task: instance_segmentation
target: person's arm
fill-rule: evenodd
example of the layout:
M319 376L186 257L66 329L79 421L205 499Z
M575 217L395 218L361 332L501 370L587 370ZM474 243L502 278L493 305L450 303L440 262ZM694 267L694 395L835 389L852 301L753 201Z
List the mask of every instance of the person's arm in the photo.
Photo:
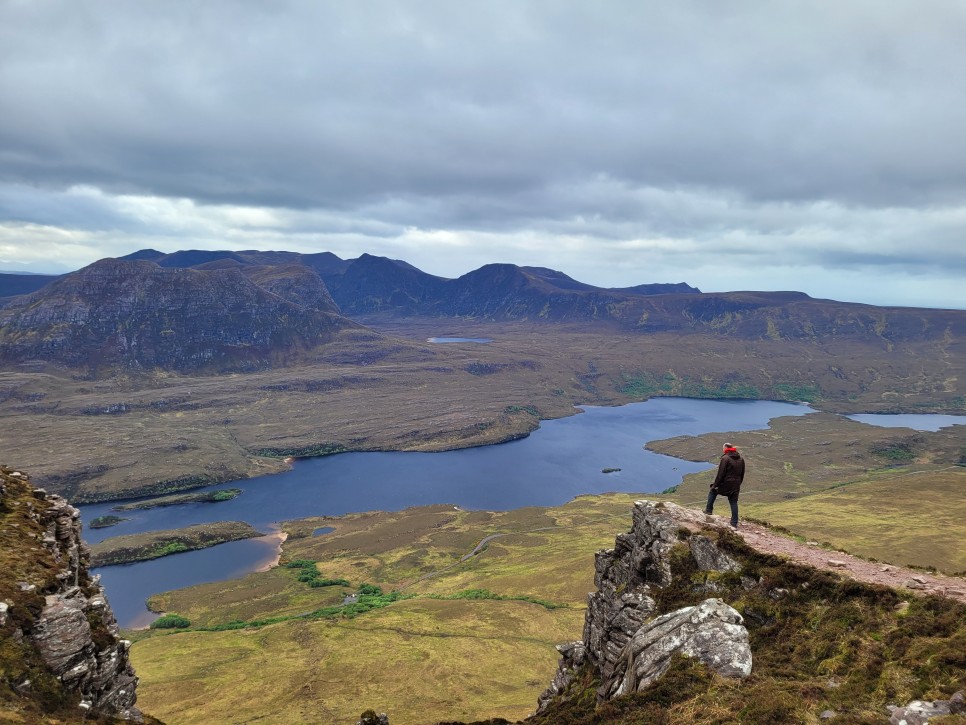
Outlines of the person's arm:
M723 481L727 470L727 457L722 456L719 462L718 470L714 481L710 487L715 488Z

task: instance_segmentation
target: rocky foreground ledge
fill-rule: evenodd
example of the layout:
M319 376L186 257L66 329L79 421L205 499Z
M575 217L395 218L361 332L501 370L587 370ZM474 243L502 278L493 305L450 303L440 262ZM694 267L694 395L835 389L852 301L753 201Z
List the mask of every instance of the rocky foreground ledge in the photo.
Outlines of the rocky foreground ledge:
M742 615L719 598L710 597L698 604L659 615L652 590L672 586L671 551L685 542L699 572L736 572L741 568L737 561L722 551L708 537L696 532L686 536L683 524L698 524L689 510L672 504L641 501L634 505L632 531L617 536L614 548L597 553L595 583L598 590L590 595L582 640L557 647L562 655L559 670L548 690L540 697L538 713L546 710L549 704L569 686L578 670L587 663L601 684L597 687L597 703L646 689L667 671L675 654L696 658L722 676L737 678L747 677L752 671L753 657ZM716 587L704 585L708 593L713 593Z
M98 580L89 573L89 550L81 539L80 512L60 497L32 487L25 474L0 465L0 721L33 723L75 721L97 717L102 721L146 722L144 716L135 706L138 680L128 658L129 642L118 638L118 625Z
M949 579L934 587L886 587L862 567L850 570L851 557L839 556L822 564L828 552L816 553L805 567L795 559L805 557L780 536L758 526L735 534L722 519L666 502L637 501L631 531L617 535L614 547L596 554L596 592L590 593L582 640L558 646L562 661L550 686L539 698L537 713L527 720L536 724L734 722L879 722L897 725L921 725L936 717L952 715L955 722L965 722L966 653L966 609L959 603L958 578ZM897 568L870 565L892 582Z

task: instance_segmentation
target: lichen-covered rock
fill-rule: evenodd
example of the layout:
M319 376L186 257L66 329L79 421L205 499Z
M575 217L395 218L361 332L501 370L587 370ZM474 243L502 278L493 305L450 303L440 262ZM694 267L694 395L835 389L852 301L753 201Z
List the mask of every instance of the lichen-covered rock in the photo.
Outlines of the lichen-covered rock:
M625 648L617 669L607 681L603 682L598 692L602 699L610 699L644 689L659 679L670 666L671 658L675 653L697 658L722 676L740 678L748 676L752 668L752 655L749 644L748 632L739 613L720 599L709 599L696 606L683 608L652 620L638 630Z
M376 714L374 710L367 710L360 716L360 720L355 725L389 725L389 720L388 715L384 713L380 714Z
M94 710L112 713L131 719L140 719L135 709L137 679L127 657L127 642L116 639L117 627L112 614L103 596L88 599L74 586L66 592L47 596L45 605L30 636L51 672L72 689L80 693ZM105 629L115 636L109 644L95 645L89 617L99 618Z
M925 725L933 718L950 715L961 715L966 713L966 691L959 691L953 695L950 700L926 701L915 700L903 707L893 709L890 718L890 725Z
M627 642L654 612L654 599L649 595L651 585L666 586L671 580L669 553L677 542L678 525L669 517L663 516L655 510L634 506L632 531L617 535L614 548L600 552L596 555L595 583L598 591L589 595L583 640L586 646L586 658L604 679L610 677Z
M557 645L556 649L561 655L561 660L556 674L549 687L538 697L538 713L542 712L553 700L557 696L565 691L584 662L586 653L586 647L583 641L575 641L565 644Z
M64 678L64 674L76 669L75 663L85 661L93 651L93 643L91 639L91 627L85 615L86 598L77 591L71 596L63 594L50 595L46 596L46 604L36 624L31 637L38 648L44 660L55 675L64 679L74 679L78 673L74 672L69 678Z
M700 535L694 535L689 538L690 551L698 569L702 571L713 571L722 572L739 570L740 566L736 561L722 551L707 537Z

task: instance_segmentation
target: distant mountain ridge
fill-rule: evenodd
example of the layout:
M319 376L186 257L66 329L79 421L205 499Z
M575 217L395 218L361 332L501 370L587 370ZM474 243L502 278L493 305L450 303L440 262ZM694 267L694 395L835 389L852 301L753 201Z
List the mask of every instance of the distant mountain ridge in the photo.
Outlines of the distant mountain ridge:
M549 268L493 263L453 279L428 274L404 261L366 254L349 261L330 253L184 250L168 255L149 248L115 260L103 260L77 272L58 278L27 296L5 298L0 307L0 361L53 360L69 366L111 366L226 370L285 364L293 354L327 343L334 331L378 315L575 325L638 334L701 334L745 340L855 341L885 348L913 340L949 340L955 348L966 332L966 311L882 307L813 299L801 292L746 292L704 293L688 284L645 284L624 288L598 288Z
M299 264L312 268L322 278L339 308L346 314L366 314L388 312L411 315L464 316L492 319L525 319L555 321L600 319L600 307L630 298L663 294L701 294L700 290L684 283L645 284L624 288L603 288L577 281L562 272L544 267L522 267L511 264L488 264L453 280L429 274L406 262L363 253L356 259L344 260L329 252L306 255L288 252L236 251L181 251L167 255L153 250L141 250L125 258L151 260L164 267L202 267L214 264L260 265Z
M32 293L60 277L60 275L51 275L30 273L0 272L0 299Z

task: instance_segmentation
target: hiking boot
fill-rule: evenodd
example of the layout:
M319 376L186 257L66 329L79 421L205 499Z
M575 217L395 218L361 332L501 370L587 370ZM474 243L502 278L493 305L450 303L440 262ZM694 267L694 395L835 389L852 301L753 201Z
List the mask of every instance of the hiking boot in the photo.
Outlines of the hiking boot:
M713 515L713 511L708 509L705 509L704 512L705 515L709 516Z
M738 529L738 522L730 522L730 526L734 529Z

